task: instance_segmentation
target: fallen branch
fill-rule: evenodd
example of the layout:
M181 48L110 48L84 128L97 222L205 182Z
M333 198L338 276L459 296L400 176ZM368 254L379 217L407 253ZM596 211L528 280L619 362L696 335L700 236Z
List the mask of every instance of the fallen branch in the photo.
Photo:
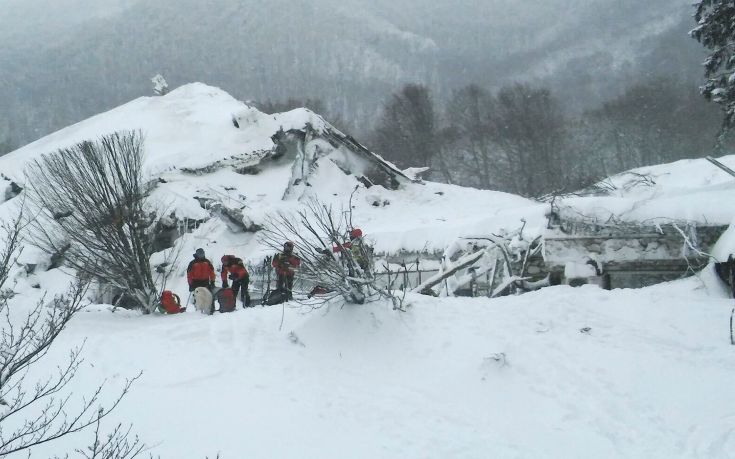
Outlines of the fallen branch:
M460 270L473 264L485 255L486 251L484 249L459 259L451 269L445 272L441 272L431 277L426 281L412 290L412 292L422 293L426 292L436 285L440 283L444 280L450 277Z

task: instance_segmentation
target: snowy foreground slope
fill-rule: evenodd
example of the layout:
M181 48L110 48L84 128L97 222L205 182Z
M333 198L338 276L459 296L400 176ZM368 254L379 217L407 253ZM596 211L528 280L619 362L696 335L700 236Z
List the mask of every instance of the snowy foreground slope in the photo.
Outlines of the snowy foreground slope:
M259 308L210 317L190 313L168 317L143 316L94 307L82 313L60 338L50 360L63 359L66 348L86 340L83 375L74 383L78 393L108 377L113 385L143 369L144 374L114 417L131 423L163 458L200 458L220 452L222 458L269 457L352 457L356 458L457 457L467 458L612 457L666 458L677 457L725 458L735 455L735 392L731 391L735 366L726 331L731 302L713 279L705 276L646 289L605 291L592 287L553 287L522 296L491 300L411 297L408 313L397 313L382 304L305 312L287 305L281 331L281 307ZM61 444L37 450L37 458L61 451Z
M111 399L125 379L144 374L107 424L128 423L162 458L247 457L411 457L641 457L735 457L735 362L727 333L731 302L710 267L697 277L643 289L603 291L594 287L553 287L520 296L491 299L434 298L408 295L405 314L383 304L302 310L295 304L205 316L190 311L176 316L144 315L92 304L61 334L52 351L31 376L52 371L63 362L70 348L83 342L85 362L71 390L79 398L107 380L106 397ZM158 98L142 98L58 132L0 159L0 220L12 216L19 198L4 199L1 187L23 186L25 164L42 154L120 129L141 129L146 137L146 177L160 182L152 197L180 218L203 221L176 241L183 255L167 287L186 297L185 267L194 248L203 247L215 262L225 253L238 254L255 266L269 253L256 236L214 211L212 203L241 212L244 226L261 224L273 212L294 210L312 197L343 207L359 180L325 156L306 178L309 186L294 187L297 172L292 157L260 164L274 147L273 135L280 130L326 127L326 122L306 109L266 116L215 88L193 83ZM524 227L527 235L543 232L549 205L508 194L433 183L408 182L393 190L379 185L358 189L353 198L353 215L380 253L441 252L460 238ZM651 167L615 176L595 195L562 199L562 208L596 218L642 221L690 220L729 223L734 216L735 181L702 159ZM70 278L65 272L39 270L28 277L16 271L10 308L19 315L44 293L61 293ZM35 450L33 458L60 455L90 440L83 434ZM733 230L716 251L724 257L735 249ZM241 167L260 166L257 175L242 174ZM735 168L735 155L721 160ZM28 249L23 258L42 257Z

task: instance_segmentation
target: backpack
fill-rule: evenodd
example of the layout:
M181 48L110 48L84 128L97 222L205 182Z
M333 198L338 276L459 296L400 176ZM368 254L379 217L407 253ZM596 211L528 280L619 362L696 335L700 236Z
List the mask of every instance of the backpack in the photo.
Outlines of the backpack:
M223 288L218 291L216 295L219 306L219 312L233 312L236 308L236 301L233 290L230 288Z
M262 300L262 304L267 306L280 304L285 302L288 298L287 292L283 290L273 290L266 294Z
M175 294L169 290L162 291L162 294L160 304L161 308L168 314L174 314L182 312L186 310L186 308L182 308L180 304L180 298Z

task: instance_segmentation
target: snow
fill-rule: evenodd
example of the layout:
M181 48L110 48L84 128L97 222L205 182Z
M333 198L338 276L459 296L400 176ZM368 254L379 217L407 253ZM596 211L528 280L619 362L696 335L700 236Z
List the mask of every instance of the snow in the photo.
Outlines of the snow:
M727 261L730 255L735 255L735 226L733 221L728 228L719 239L713 248L711 254L716 261L723 262Z
M564 277L568 279L579 278L585 278L594 276L597 274L593 264L573 262L571 260L570 262L565 263Z
M672 163L639 168L616 175L602 182L614 189L605 196L589 197L575 197L562 200L562 204L572 207L578 214L596 218L603 222L613 219L622 221L645 222L652 224L686 220L712 224L729 224L733 216L733 210L726 204L735 200L735 178L734 178L702 158L676 161ZM735 168L735 154L717 159L727 166Z
M734 445L735 398L730 386L735 366L726 332L731 301L705 285L712 280L693 279L645 289L605 291L594 287L554 287L517 297L464 299L407 296L408 312L400 314L384 304L318 310L310 313L289 307L258 308L210 317L191 312L170 317L112 313L103 307L92 307L81 314L60 337L48 361L62 360L65 349L86 339L86 364L74 386L77 392L109 377L113 385L143 369L144 375L113 417L132 423L162 457L202 458L219 452L223 458L254 457L582 457L731 457ZM40 458L61 450L61 443L34 451ZM70 446L85 439L83 435L63 443ZM279 331L282 311L285 315L283 329Z
M735 368L727 328L732 302L710 266L695 277L643 289L606 291L594 286L545 288L527 295L498 298L436 298L407 294L404 313L382 303L354 306L337 304L317 310L300 309L296 304L204 316L193 311L173 316L148 315L92 304L74 319L37 371L40 375L63 362L70 348L85 342L85 363L70 389L79 396L107 379L109 400L125 379L144 372L130 394L106 424L129 423L163 458L244 457L570 457L732 457L735 452L735 396L730 388ZM161 97L144 97L60 131L0 158L0 174L22 185L24 165L43 154L120 129L142 129L146 139L146 177L159 183L151 195L151 203L182 220L197 220L199 227L179 238L175 247L181 254L167 287L186 297L185 267L193 251L201 246L216 266L222 254L241 255L252 271L271 253L255 233L247 232L212 210L224 208L242 213L244 223L261 225L276 212L293 212L314 196L340 210L352 205L353 219L379 254L446 254L446 268L470 241L523 230L523 237L514 239L512 249L525 246L545 231L550 205L510 194L434 183L404 183L395 191L376 184L367 189L356 179L365 164L335 149L306 172L290 158L260 162L274 146L272 136L281 130L312 128L319 134L329 125L306 108L268 116L217 89L199 83L180 87ZM572 214L601 219L658 223L685 219L724 224L734 221L735 180L704 160L690 160L640 169L609 178L607 194L564 198L559 205ZM58 269L27 274L19 265L13 270L11 310L18 315L43 295L62 293L71 275ZM76 448L89 439L79 435L35 449L34 457L48 457ZM712 253L720 261L735 250L735 233L728 229ZM14 215L19 199L0 202L0 219ZM44 255L29 249L17 260L20 264L43 262ZM569 274L594 275L591 265L568 265ZM237 172L246 165L258 166L257 175ZM735 155L719 159L735 168ZM439 267L439 261L428 261L421 266ZM303 154L314 158L316 146ZM164 258L155 253L153 265Z
M165 96L142 97L109 111L61 130L6 155L0 163L0 172L19 183L23 182L22 172L25 164L43 155L85 140L96 139L103 135L120 130L140 130L145 138L146 159L145 163L146 171L152 176L174 169L200 169L234 157L252 157L259 160L260 153L273 147L271 136L279 130L301 129L308 123L319 129L324 126L324 121L308 109L298 109L275 116L264 114L238 101L222 90L199 83L192 83L175 89ZM240 130L233 125L233 117L243 122Z

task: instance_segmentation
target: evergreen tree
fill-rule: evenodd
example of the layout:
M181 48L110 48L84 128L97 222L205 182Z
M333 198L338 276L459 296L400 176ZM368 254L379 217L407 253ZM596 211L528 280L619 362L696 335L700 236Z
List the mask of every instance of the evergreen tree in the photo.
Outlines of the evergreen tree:
M723 128L725 130L731 127L735 122L735 2L728 0L700 0L695 6L695 16L698 26L690 32L691 36L711 52L704 62L706 82L701 89L704 96L709 100L721 105L725 113Z

